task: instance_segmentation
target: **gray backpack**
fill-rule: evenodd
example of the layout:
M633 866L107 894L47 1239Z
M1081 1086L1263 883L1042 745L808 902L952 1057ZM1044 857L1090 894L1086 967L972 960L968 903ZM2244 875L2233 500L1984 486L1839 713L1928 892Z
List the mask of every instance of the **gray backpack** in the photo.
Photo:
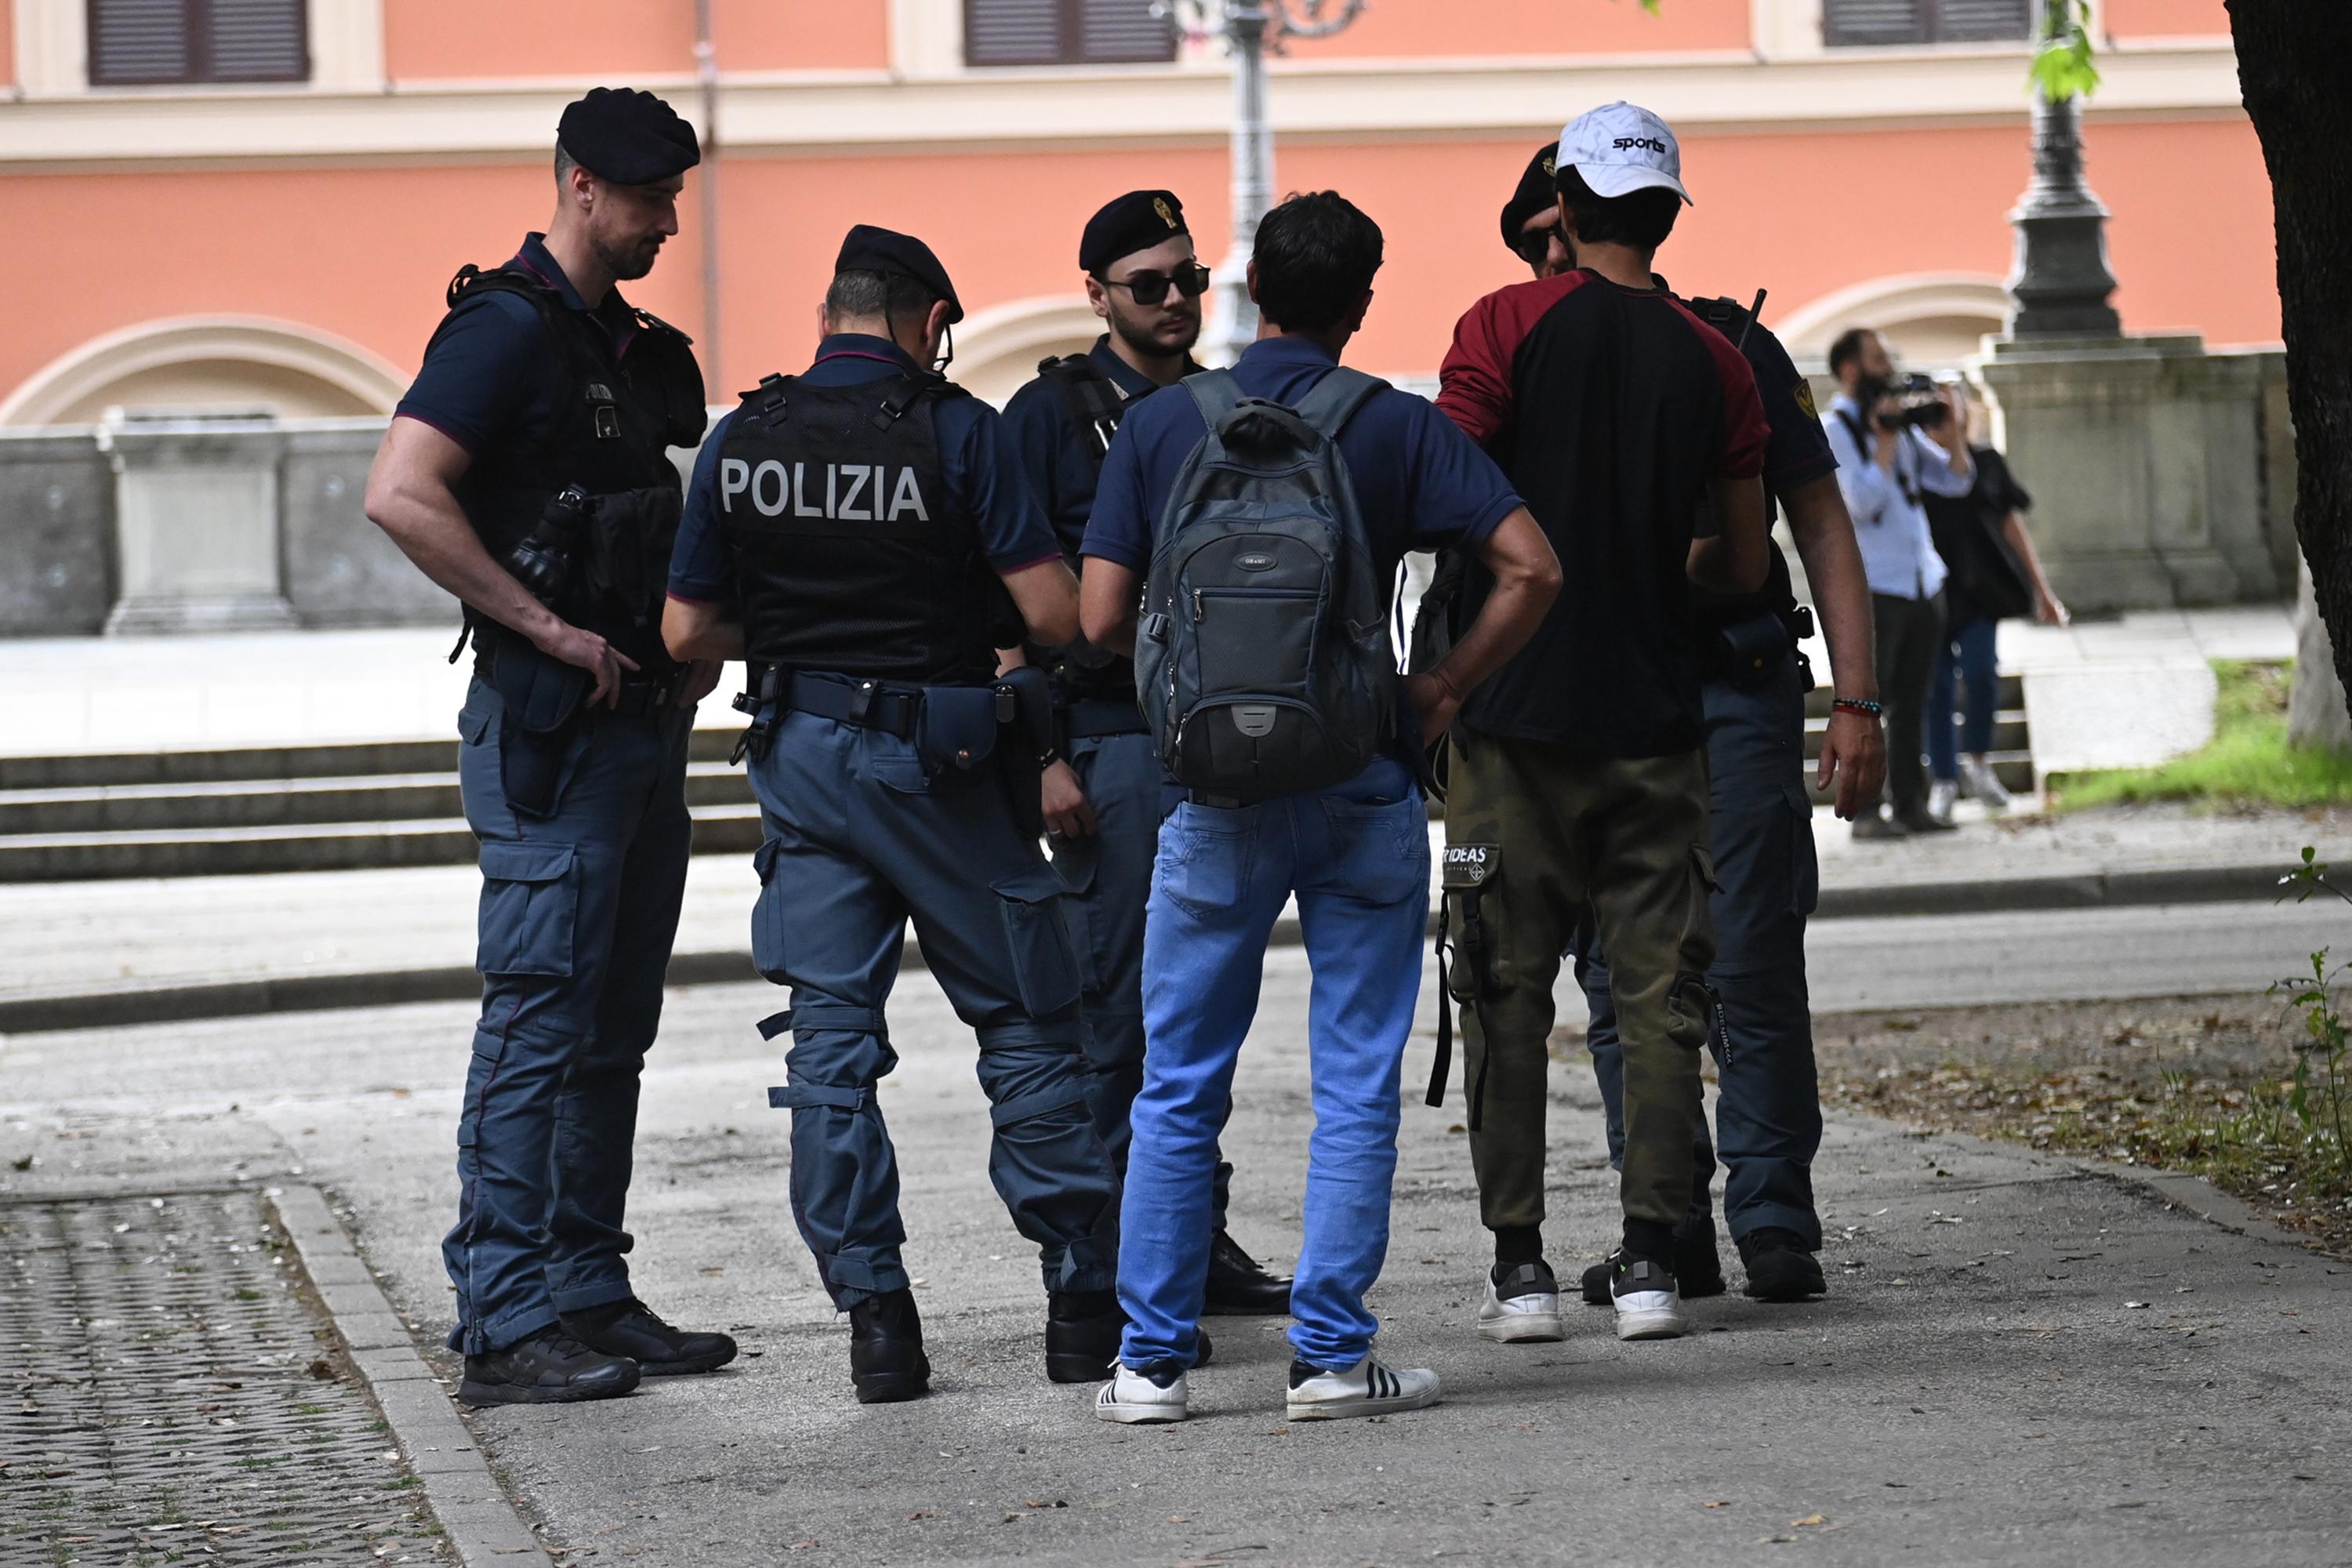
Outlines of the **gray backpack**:
M1185 459L1158 523L1135 648L1141 710L1167 773L1189 790L1246 796L1311 791L1346 781L1371 763L1396 732L1395 670L1386 622L1386 597L1337 438L1350 416L1387 383L1343 367L1327 374L1296 408L1245 396L1229 373L1211 370L1183 379L1211 428Z

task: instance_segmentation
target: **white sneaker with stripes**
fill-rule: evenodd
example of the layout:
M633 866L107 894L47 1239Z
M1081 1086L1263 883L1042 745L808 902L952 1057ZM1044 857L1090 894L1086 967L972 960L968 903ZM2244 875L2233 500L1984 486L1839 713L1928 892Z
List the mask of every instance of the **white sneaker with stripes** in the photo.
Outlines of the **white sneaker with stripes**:
M1114 1377L1101 1387L1097 1397L1095 1412L1098 1419L1118 1424L1165 1424L1184 1421L1188 1416L1188 1389L1184 1372L1174 1368L1146 1373L1117 1363Z
M1287 1400L1287 1418L1296 1421L1374 1415L1424 1407L1437 1403L1442 1394L1438 1373L1427 1369L1391 1369L1369 1355L1352 1367L1336 1371L1321 1369L1293 1360Z

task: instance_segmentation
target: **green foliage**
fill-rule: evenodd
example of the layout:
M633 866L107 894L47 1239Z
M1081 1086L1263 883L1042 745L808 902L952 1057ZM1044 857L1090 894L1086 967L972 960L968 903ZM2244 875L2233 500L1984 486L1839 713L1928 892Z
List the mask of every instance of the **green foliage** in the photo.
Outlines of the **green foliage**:
M2050 0L2045 11L2042 44L2029 68L2029 82L2052 100L2059 102L2078 95L2089 96L2102 80L2094 62L2094 48L2089 31L2090 0Z
M2287 744L2286 707L2292 664L2216 660L2215 731L2210 742L2196 752L2153 767L2053 775L2047 784L2052 809L2065 812L2107 805L2159 801L2187 801L2221 808L2250 805L2298 808L2352 803L2352 756L2292 749Z

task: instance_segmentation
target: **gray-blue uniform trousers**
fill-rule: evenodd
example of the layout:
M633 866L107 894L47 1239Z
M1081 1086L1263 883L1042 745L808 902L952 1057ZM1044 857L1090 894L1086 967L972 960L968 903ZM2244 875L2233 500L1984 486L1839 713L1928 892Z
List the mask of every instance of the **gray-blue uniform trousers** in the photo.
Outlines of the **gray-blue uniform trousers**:
M1805 967L1804 932L1819 890L1810 804L1804 783L1803 696L1811 683L1783 626L1795 609L1787 563L1775 545L1769 581L1757 594L1734 600L1693 590L1710 675L1702 690L1711 793L1711 847L1718 887L1709 901L1717 951L1707 978L1717 1000L1708 1038L1720 1075L1714 1144L1701 1118L1695 1143L1693 1196L1683 1231L1700 1232L1712 1223L1710 1188L1718 1148L1726 1169L1725 1217L1735 1238L1766 1226L1789 1230L1817 1249L1822 1233L1809 1172L1822 1134ZM1801 378L1777 338L1758 323L1741 339L1738 323L1726 324L1755 373L1769 427L1764 479L1769 494L1833 473L1836 466ZM1622 1161L1622 1061L1605 961L1593 940L1581 943L1576 970L1589 1006L1588 1041L1602 1098L1611 1162ZM1743 650L1731 657L1716 639L1719 629Z
M790 697L772 705L772 735L749 765L766 838L755 859L761 884L751 923L755 963L766 978L791 987L791 1010L761 1024L765 1036L791 1031L786 1085L770 1091L771 1104L792 1110L792 1201L795 1220L837 1308L907 1287L896 1158L875 1090L897 1062L884 1014L911 918L928 968L979 1041L978 1076L992 1106L991 1177L1020 1232L1038 1246L1047 1290L1108 1290L1116 1278L1117 1180L1087 1114L1076 959L1062 911L1062 886L1033 837L1018 826L1003 773L991 767L929 773L912 741L881 724L858 724L793 708ZM945 479L980 529L985 557L1001 571L1059 557L992 411L972 398L933 404ZM672 570L671 593L693 600L732 596L719 466L738 411L715 427L696 469ZM887 340L845 333L826 338L804 382L859 385L914 367ZM844 700L861 682L834 672L801 671L793 679L803 698ZM905 710L883 690L876 717Z
M1145 1050L1141 986L1145 917L1168 782L1133 700L1131 660L1115 659L1111 681L1093 682L1069 700L1071 731L1066 755L1097 819L1094 837L1054 838L1051 860L1069 893L1065 904L1085 973L1082 1009L1094 1123L1123 1175L1130 1139L1129 1112L1142 1084ZM1072 562L1078 557L1108 437L1080 418L1059 382L1043 374L1018 390L1003 410L1031 488ZM1148 395L1157 385L1118 357L1106 334L1089 350L1088 360L1128 399ZM1212 1199L1212 1228L1225 1227L1232 1164L1218 1159ZM1107 696L1093 688L1125 680L1124 697Z
M549 812L519 813L508 799L506 707L497 689L478 675L459 716L461 795L482 869L478 959L484 984L458 1128L459 1218L442 1247L457 1310L449 1347L475 1355L509 1345L572 1313L631 1297L625 1226L642 1062L656 1036L688 865L690 826L683 785L693 714L633 679L630 712L591 711L564 741ZM466 301L435 340L398 413L441 429L474 455L469 479L541 448L562 414L586 420L589 407L571 408L558 351L531 306L509 292ZM622 364L644 360L620 353L643 328L615 292L591 312L534 235L516 260L555 289L562 305L605 331ZM671 667L655 627L597 626L649 672ZM546 475L549 491L569 481L603 489L586 474ZM657 444L639 455L669 469Z

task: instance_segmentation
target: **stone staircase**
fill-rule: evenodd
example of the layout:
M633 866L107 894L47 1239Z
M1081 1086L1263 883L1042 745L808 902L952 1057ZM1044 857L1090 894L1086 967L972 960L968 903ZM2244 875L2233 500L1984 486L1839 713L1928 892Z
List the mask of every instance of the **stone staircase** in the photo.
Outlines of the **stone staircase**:
M477 844L464 819L457 780L457 742L451 740L0 759L0 882L347 869L457 863L474 859ZM726 763L736 730L696 731L686 784L698 853L751 853L760 840L758 812L742 770Z
M1992 751L1989 753L1998 778L2012 794L2024 795L2035 788L2035 771L2031 751L2021 676L2006 672L2000 677L2000 693ZM1832 693L1825 683L1808 694L1805 700L1805 784L1816 805L1828 803L1829 795L1812 788L1813 768L1818 760L1821 740L1829 721Z

